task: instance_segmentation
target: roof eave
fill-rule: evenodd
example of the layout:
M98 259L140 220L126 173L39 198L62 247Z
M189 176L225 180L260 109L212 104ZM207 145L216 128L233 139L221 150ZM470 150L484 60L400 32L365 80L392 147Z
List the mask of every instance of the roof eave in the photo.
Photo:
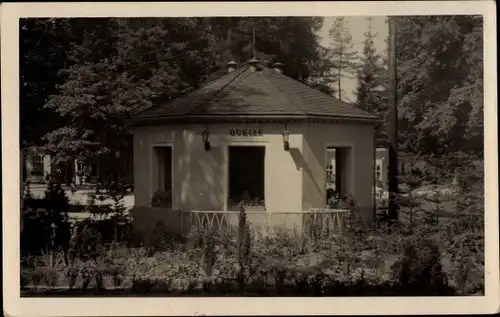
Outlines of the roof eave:
M132 126L143 126L167 124L186 123L208 124L211 123L236 122L248 121L277 122L302 121L323 121L327 122L331 121L336 122L347 122L374 125L374 126L378 125L382 122L380 119L371 117L351 116L338 116L295 114L276 114L274 115L267 114L263 115L200 115L178 116L145 117L132 119Z

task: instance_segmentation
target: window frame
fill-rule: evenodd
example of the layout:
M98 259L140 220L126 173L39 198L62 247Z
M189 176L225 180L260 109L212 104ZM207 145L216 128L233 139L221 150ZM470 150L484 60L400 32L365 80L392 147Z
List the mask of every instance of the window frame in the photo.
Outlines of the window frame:
M250 141L234 141L228 142L224 144L224 166L225 174L224 199L223 203L225 212L230 210L229 201L229 184L230 180L229 169L229 148L238 146L245 147L264 147L264 206L257 206L262 207L267 211L267 203L269 196L269 174L266 172L269 166L268 157L269 147L269 141Z

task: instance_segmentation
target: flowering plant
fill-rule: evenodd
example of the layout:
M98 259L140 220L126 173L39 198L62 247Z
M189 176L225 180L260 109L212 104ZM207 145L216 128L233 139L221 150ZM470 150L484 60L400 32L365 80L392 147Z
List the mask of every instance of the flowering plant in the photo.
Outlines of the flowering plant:
M342 195L338 193L337 193L333 195L328 199L328 204L329 208L336 209L354 209L356 205L356 200L353 194L346 194Z

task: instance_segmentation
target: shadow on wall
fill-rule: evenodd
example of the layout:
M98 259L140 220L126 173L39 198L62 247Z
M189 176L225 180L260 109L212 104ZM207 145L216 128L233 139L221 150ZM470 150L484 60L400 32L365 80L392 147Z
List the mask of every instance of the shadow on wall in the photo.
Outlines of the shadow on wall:
M176 145L183 155L175 154L174 167L177 175L174 187L179 209L194 208L208 210L222 210L225 204L224 190L225 184L224 175L226 175L225 166L224 147L213 144L209 151L205 151L200 134L185 133L181 136L182 142ZM279 107L283 101L276 97L269 95L258 81L252 80L253 87L242 87L238 86L220 90L223 87L217 87L195 91L172 101L172 109L178 108L183 109L188 109L198 114L203 114L212 103L207 100L217 100L217 108L219 112L230 112L236 114L243 115L256 104L265 104L270 106L265 108L266 111L272 110L273 106ZM160 108L155 113L159 114ZM243 77L248 76L246 73Z
M223 189L221 181L223 172L221 163L223 157L222 148L216 147L211 148L210 151L205 151L200 136L192 134L184 134L182 137L183 143L179 144L182 155L177 154L175 164L176 176L177 180L175 184L176 190L181 190L176 194L178 201L177 201L179 209L193 208L209 210L212 209L218 210L223 208Z
M296 166L297 170L303 169L303 170L309 177L312 181L316 190L321 193L322 191L323 193L323 188L318 183L311 170L308 164L300 150L301 149L295 148L291 148L290 147L289 152L293 159Z

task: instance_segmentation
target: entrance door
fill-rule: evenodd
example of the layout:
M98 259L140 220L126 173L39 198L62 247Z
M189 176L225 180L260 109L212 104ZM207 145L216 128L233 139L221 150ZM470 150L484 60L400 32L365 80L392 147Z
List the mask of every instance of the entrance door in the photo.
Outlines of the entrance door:
M265 203L265 146L230 146L228 150L229 171L229 207L236 207L241 201L246 204L263 206Z

